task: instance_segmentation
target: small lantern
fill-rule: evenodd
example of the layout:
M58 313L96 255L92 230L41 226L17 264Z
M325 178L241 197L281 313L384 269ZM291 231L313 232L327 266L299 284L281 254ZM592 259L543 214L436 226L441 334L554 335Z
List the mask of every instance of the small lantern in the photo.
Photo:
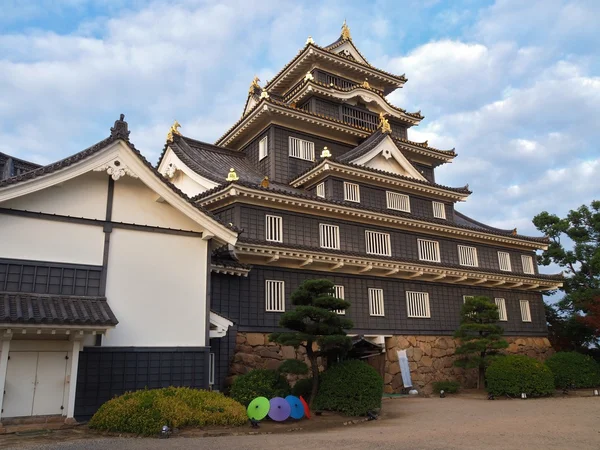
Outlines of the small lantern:
M161 439L169 438L171 432L170 428L166 425L163 425L160 436Z
M522 393L521 396L522 399L527 399L527 397L526 393Z
M440 398L445 398L445 392L444 390L440 390Z
M595 389L593 394L595 395L593 396L599 396L600 394L598 389Z

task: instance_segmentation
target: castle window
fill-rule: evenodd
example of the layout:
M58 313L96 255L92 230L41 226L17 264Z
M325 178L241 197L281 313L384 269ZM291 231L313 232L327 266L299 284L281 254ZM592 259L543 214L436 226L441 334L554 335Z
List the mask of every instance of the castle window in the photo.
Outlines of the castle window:
M463 295L463 303L467 303L465 302L470 299L474 299L474 296L468 295Z
M389 209L407 212L410 212L410 203L408 195L388 191L386 192L387 202L387 208Z
M340 249L339 226L324 224L320 224L320 247L327 249Z
M317 184L316 189L316 194L318 197L325 198L325 186L324 182Z
M265 297L266 303L266 312L285 312L284 281L266 280L266 293Z
M369 311L371 316L384 316L384 306L383 289L373 288L369 288L368 292L369 294Z
M345 299L344 294L344 286L340 285L335 285L334 287L335 291L334 296L337 298L341 299ZM341 309L343 310L337 310L333 311L340 315L345 315L345 310Z
M265 223L266 239L267 241L278 242L283 242L282 217L278 216L266 215L266 225Z
M423 261L436 262L440 262L439 242L435 241L422 239L418 239L418 243L419 259Z
M314 143L312 142L289 136L289 156L309 161L314 161Z
M495 302L497 307L498 307L499 316L499 320L502 321L507 321L507 318L506 303L504 298L495 298Z
M266 136L260 140L259 143L259 161L263 159L268 156L268 137Z
M444 203L440 202L433 201L432 203L433 207L433 214L435 218L446 219L446 216L445 207Z
M531 318L529 301L527 300L520 300L520 305L522 321L525 322L531 322Z
M356 202L360 202L360 189L359 185L354 183L344 182L344 200L347 201Z
M507 252L498 251L499 266L500 270L505 271L511 271L512 269L511 267L510 254Z
M461 265L473 267L478 267L477 249L474 247L459 245L458 246L459 264Z
M416 292L406 291L407 307L407 314L409 318L430 318L430 311L429 296L427 292Z
M370 254L386 256L391 256L390 235L386 233L371 231L366 230L365 234L366 242L366 252Z
M526 274L534 274L533 258L531 256L525 255L520 256L522 260L523 272Z

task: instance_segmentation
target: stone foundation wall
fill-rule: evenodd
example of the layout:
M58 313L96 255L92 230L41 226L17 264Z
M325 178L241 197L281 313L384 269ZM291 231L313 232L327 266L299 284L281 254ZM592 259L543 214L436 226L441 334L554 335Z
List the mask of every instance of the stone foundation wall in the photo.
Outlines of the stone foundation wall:
M386 393L397 393L402 391L403 387L397 351L406 349L413 384L420 392L431 393L433 389L432 382L450 380L460 382L463 387L468 388L475 387L477 379L476 371L472 369L466 370L453 366L455 348L459 345L457 340L449 336L417 336L400 335L386 338L384 388ZM268 341L268 333L250 333L238 332L236 339L235 353L230 369L229 384L234 376L244 374L253 369L277 369L285 359L299 359L308 363L305 350L301 347L297 350L289 346L282 346ZM534 337L505 337L510 344L505 353L517 353L544 360L554 353L548 338ZM297 380L298 376L291 375L287 378L292 383ZM319 370L325 369L319 359Z
M386 339L386 356L384 382L384 388L386 393L396 393L401 391L403 386L398 359L397 350L406 350L410 368L413 385L420 391L427 394L433 391L432 382L450 380L459 382L463 387L471 388L476 386L477 378L476 370L472 369L467 370L453 366L454 360L458 358L454 354L456 348L459 344L458 340L448 336L394 336ZM510 344L504 353L517 353L544 360L554 353L550 343L547 338L533 337L505 337Z

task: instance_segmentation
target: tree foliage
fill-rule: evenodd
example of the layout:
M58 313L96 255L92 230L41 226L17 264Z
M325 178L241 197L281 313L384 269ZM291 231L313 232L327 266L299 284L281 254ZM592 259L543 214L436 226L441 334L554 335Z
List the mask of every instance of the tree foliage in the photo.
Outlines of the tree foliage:
M549 312L548 321L551 332L552 344L567 349L561 344L569 340L576 342L584 348L595 342L597 346L600 335L600 201L592 201L589 206L583 205L571 211L563 218L545 211L535 216L533 222L537 229L550 237L549 248L537 257L540 265L556 264L563 268L566 276L563 288L564 296Z
M483 388L486 368L494 357L498 354L498 350L509 347L507 341L502 340L503 328L497 324L499 317L498 307L487 296L474 296L466 299L461 311L461 324L453 336L460 339L461 343L454 354L462 356L453 363L460 368L478 368L478 388Z
M285 346L305 347L307 356L310 362L312 374L312 389L309 404L312 405L318 391L319 373L317 359L334 351L345 352L351 348L351 341L345 331L351 329L353 325L351 321L336 313L336 310L344 310L350 308L350 303L342 299L335 297L334 285L331 281L323 279L305 280L291 296L291 301L295 308L284 313L279 322L279 326L291 331L278 332L270 334L270 340Z

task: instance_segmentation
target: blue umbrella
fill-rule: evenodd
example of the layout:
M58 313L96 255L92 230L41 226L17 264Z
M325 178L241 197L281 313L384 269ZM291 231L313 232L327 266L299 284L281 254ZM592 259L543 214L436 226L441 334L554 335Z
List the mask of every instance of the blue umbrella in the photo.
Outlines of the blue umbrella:
M304 416L304 407L301 401L298 397L292 395L288 395L285 399L289 404L291 408L290 415L293 419L302 419Z

